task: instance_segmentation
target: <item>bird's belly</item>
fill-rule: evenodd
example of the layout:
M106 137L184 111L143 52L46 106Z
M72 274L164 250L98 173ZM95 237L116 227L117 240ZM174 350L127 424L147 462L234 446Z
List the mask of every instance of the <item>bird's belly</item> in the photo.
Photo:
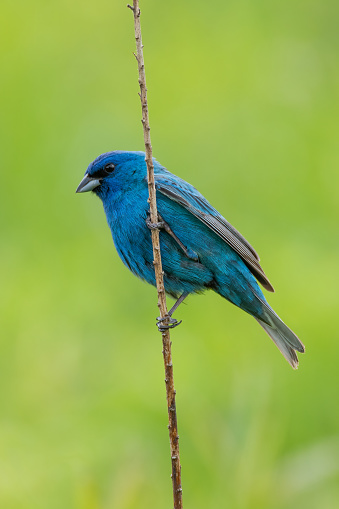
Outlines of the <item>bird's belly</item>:
M153 261L153 251L150 231L146 224L147 210L137 215L133 212L133 217L127 216L121 222L121 214L115 221L111 228L115 246L120 257L125 265L138 277L155 286L155 275ZM164 283L166 292L176 298L184 292L190 293L203 291L210 284L213 279L213 275L210 270L200 263L189 259L178 245L174 239L164 231L160 229L160 244L163 270L164 272Z

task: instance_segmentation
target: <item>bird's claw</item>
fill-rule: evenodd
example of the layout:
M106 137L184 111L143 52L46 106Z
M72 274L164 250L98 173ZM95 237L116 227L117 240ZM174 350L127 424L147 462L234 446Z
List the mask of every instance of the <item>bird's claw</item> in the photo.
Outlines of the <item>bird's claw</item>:
M169 329L175 328L176 327L182 323L182 320L179 321L174 318L170 317L171 316L167 316L162 318L160 317L157 318L157 322L158 330L161 332L163 332ZM163 323L166 319L169 323L167 324L163 324Z
M155 223L152 222L149 216L146 219L146 224L148 228L152 230L153 229L160 229L164 228L164 222L162 221Z
M199 262L199 258L196 252L189 248L184 245L174 233L171 229L169 225L163 219L159 214L158 219L161 220L156 223L151 222L149 214L146 219L146 224L148 228L152 230L157 229L162 229L166 231L177 243L188 258L196 262Z

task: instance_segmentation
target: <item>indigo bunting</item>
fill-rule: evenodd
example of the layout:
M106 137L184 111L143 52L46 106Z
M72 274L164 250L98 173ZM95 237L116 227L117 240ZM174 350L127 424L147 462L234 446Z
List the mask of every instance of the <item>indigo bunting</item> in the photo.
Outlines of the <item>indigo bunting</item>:
M170 311L170 316L187 295L211 289L255 318L270 337L293 368L298 368L297 352L304 352L304 347L296 335L289 329L268 304L257 282L267 290L273 292L273 288L259 263L259 256L253 248L237 230L191 185L168 171L154 159L154 168L159 224L151 225L149 218L147 174L144 152L114 151L100 155L88 167L84 177L77 188L76 193L92 191L102 200L108 224L111 230L115 246L122 261L136 276L155 286L155 278L150 227L160 227L160 243L166 293L178 300ZM179 322L171 318L170 328Z

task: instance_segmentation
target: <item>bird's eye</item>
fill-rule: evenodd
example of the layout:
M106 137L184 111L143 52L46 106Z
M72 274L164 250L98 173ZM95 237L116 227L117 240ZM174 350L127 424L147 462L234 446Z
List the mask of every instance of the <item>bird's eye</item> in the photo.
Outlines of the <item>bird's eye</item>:
M109 174L113 172L115 168L114 164L113 163L109 163L105 165L104 169L107 174Z

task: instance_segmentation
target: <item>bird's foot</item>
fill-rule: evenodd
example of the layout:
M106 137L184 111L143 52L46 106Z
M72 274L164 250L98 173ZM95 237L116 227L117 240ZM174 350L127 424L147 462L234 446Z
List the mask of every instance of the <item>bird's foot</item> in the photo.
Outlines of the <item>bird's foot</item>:
M172 317L168 315L162 318L160 317L157 318L157 322L158 330L161 332L163 332L169 329L175 328L176 327L182 323L182 320L179 321ZM162 323L166 320L169 322L166 324Z
M153 229L163 229L164 227L164 221L160 221L156 223L151 222L151 220L149 216L146 219L146 224L148 228L152 230Z
M146 224L149 229L162 229L166 231L177 243L188 258L196 262L199 262L199 258L196 252L189 248L184 245L174 233L166 222L160 215L158 217L160 221L156 223L152 223L149 214L146 219Z

